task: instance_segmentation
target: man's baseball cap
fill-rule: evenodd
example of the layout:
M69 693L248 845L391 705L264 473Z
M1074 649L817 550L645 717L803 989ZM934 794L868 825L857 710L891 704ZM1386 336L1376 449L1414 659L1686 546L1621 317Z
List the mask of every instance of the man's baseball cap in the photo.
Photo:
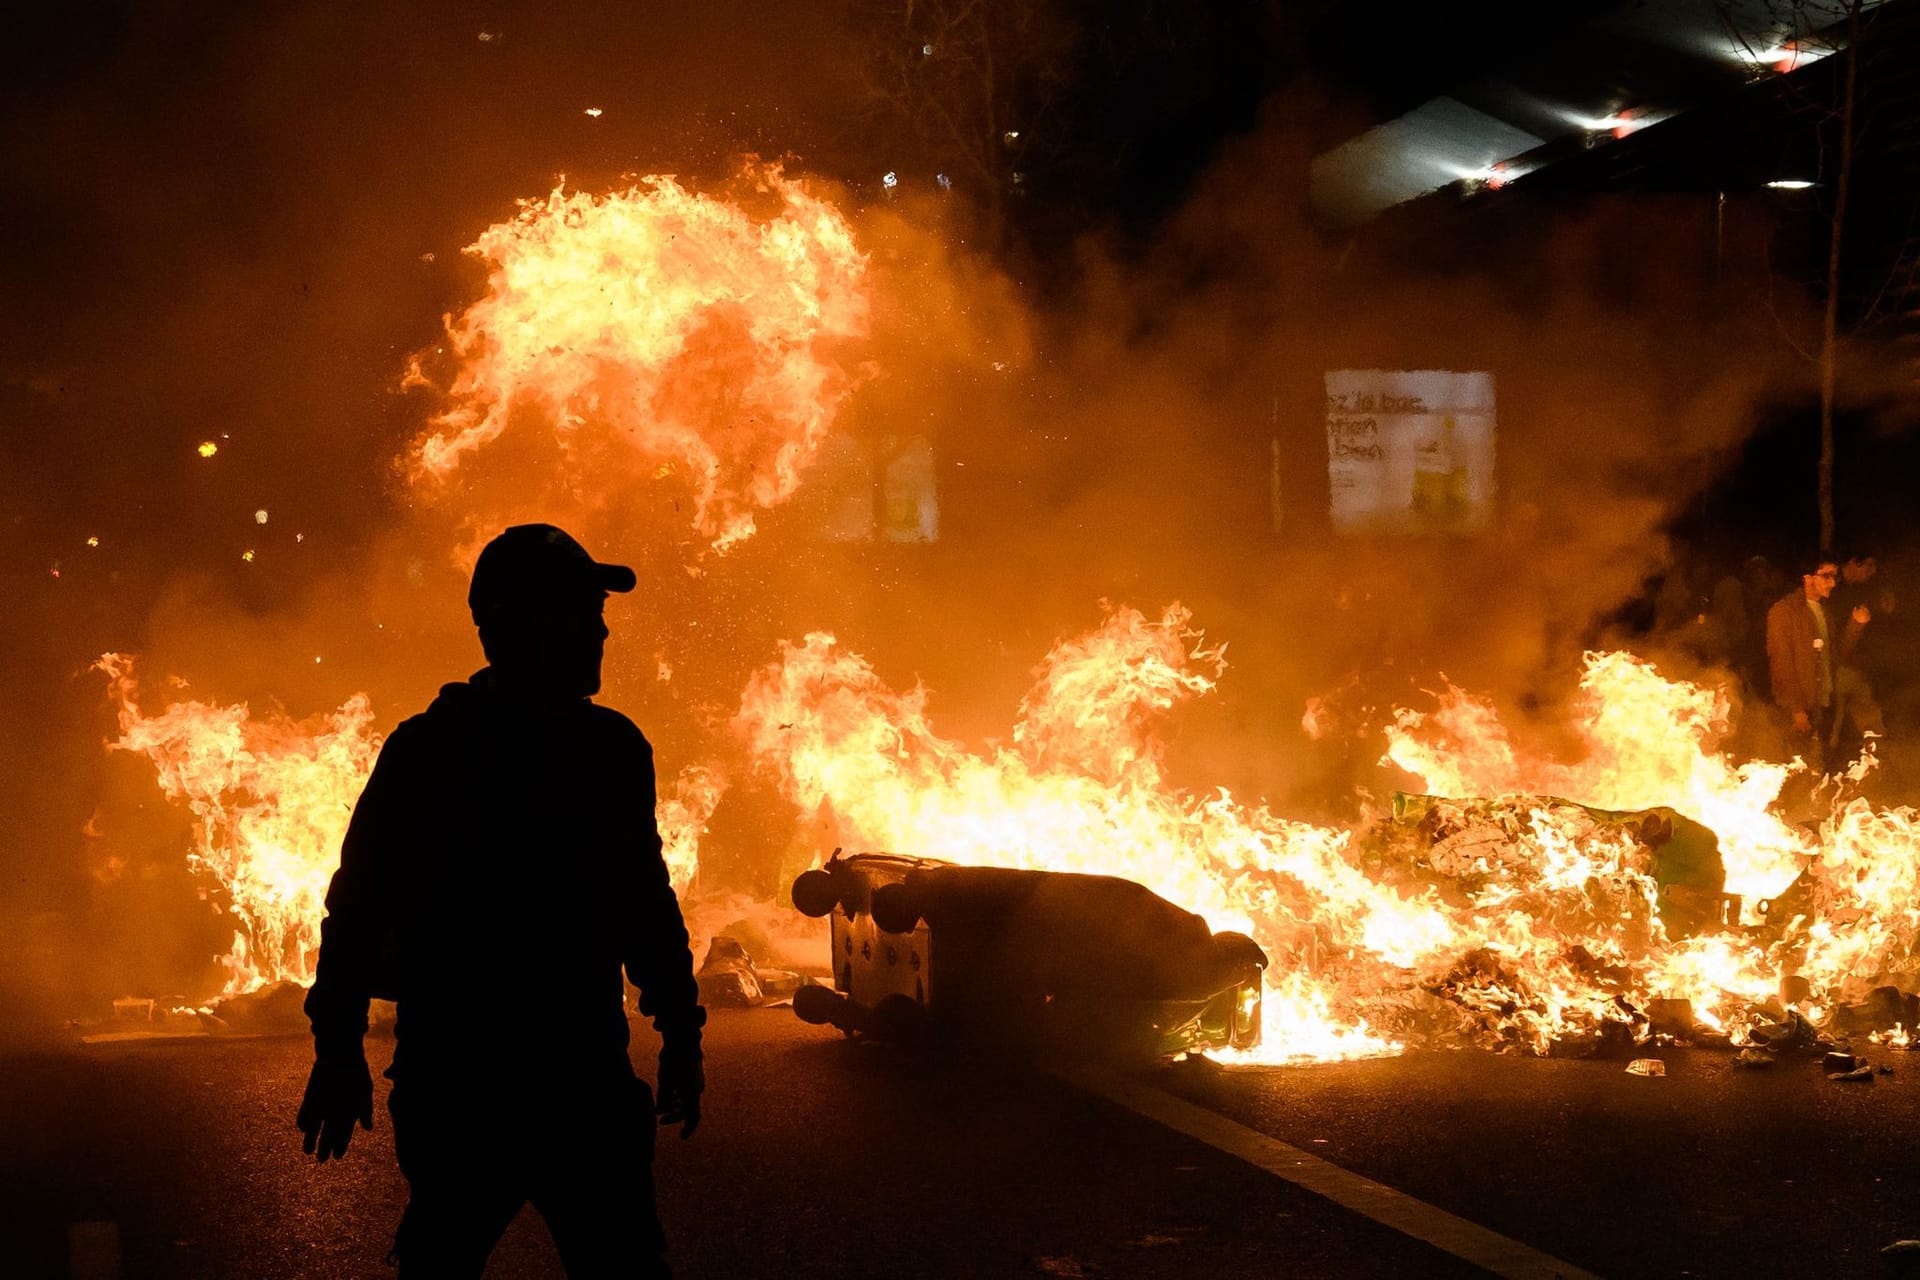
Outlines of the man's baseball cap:
M630 592L638 582L633 568L595 561L578 541L559 528L545 523L512 526L491 540L481 552L473 571L467 602L477 622L485 610L501 601L544 598L580 591Z

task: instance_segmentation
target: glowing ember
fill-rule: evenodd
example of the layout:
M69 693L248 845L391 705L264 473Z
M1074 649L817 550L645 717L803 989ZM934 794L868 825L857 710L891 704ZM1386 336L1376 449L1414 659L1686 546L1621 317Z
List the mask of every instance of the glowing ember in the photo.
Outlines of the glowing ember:
M196 450L199 456L204 459L209 459L215 456L219 450L218 444L211 440L200 442Z
M609 465L642 479L650 473L689 493L694 527L721 551L754 533L756 512L786 501L817 453L854 381L836 358L835 345L865 335L869 314L865 259L839 211L771 166L742 175L772 216L753 216L742 205L688 190L670 177L651 177L603 197L557 189L545 199L524 201L515 219L489 227L467 251L491 264L488 295L447 324L448 348L459 366L447 391L451 401L411 453L415 481L442 480L508 430L545 426L559 446L563 467L594 475L601 492ZM417 360L404 385L432 385Z

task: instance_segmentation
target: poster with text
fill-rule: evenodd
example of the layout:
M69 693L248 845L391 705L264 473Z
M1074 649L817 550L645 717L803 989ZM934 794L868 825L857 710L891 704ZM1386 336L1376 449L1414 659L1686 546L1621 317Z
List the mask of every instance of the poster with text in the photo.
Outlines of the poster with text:
M1490 372L1419 370L1329 370L1325 376L1332 523L1339 532L1363 534L1469 534L1483 529L1491 519L1495 487L1495 382Z

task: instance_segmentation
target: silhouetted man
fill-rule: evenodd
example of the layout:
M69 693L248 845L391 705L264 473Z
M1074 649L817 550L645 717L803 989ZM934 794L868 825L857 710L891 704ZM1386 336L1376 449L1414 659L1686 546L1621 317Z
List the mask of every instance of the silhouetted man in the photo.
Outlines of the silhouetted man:
M489 665L466 682L446 685L429 709L393 731L355 808L329 894L316 980L306 1003L317 1055L298 1120L306 1150L322 1160L345 1153L355 1124L372 1128L372 1085L362 1049L370 996L398 1001L390 1103L398 1161L412 1189L392 1253L404 1276L475 1276L523 1202L541 1211L571 1276L665 1274L651 1171L657 1107L629 1063L622 966L661 1035L658 1123L681 1123L684 1137L697 1127L703 1086L700 1008L685 928L662 857L651 746L628 718L588 700L600 687L606 593L635 588L632 569L595 562L575 540L551 525L510 527L481 552L468 598Z

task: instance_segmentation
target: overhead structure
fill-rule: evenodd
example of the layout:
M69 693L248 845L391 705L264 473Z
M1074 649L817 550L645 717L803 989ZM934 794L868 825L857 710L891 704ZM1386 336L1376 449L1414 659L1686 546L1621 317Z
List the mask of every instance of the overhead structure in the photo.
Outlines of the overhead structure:
M1496 189L1568 158L1601 147L1714 101L1758 80L1796 73L1841 48L1847 13L1845 0L1800 0L1791 7L1767 0L1665 0L1588 6L1583 15L1504 43L1498 52L1463 70L1458 83L1425 77L1445 90L1320 153L1311 164L1310 185L1314 217L1324 227L1358 226L1394 206L1457 183ZM1867 9L1895 0L1868 0Z

